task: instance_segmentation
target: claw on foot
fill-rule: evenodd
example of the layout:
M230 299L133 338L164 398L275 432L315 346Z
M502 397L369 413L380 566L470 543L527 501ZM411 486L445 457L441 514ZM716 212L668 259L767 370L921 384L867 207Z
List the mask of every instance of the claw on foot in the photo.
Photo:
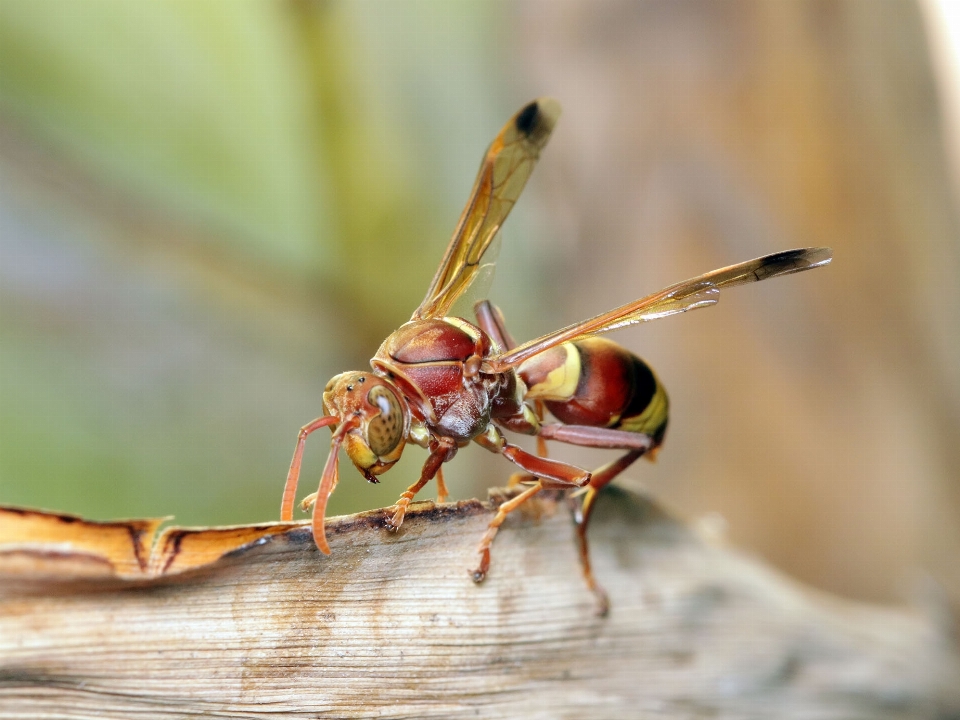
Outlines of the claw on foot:
M605 591L598 586L593 589L596 601L595 610L595 615L598 617L604 617L608 614L610 605L608 597Z
M403 523L406 511L412 498L412 494L408 492L403 494L396 504L388 508L388 513L394 511L393 517L386 521L386 526L393 531L397 531Z
M481 558L479 566L476 570L471 571L472 578L475 583L481 583L485 578L490 566L490 552L488 548L485 548L480 551Z
M402 524L405 516L406 506L402 506L394 505L387 509L388 515L392 510L395 513L385 521L385 527L392 532L398 531Z

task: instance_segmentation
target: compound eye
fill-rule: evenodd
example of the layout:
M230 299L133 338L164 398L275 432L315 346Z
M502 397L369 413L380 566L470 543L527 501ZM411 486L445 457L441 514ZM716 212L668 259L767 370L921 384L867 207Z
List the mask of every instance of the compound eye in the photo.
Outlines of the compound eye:
M367 426L367 442L371 450L381 457L386 456L397 447L403 437L404 423L403 410L399 400L394 393L383 386L379 385L372 388L366 398L371 405L380 409L380 414L370 420Z

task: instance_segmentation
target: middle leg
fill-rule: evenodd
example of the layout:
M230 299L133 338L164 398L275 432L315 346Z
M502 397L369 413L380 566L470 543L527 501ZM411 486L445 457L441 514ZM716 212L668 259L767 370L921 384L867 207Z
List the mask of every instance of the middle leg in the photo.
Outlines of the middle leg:
M487 432L475 439L477 443L494 452L501 454L527 472L534 484L510 500L500 505L496 514L489 524L478 548L480 563L472 573L474 581L480 583L485 577L490 567L490 547L500 528L507 516L544 488L572 488L585 486L590 480L592 474L579 468L559 461L537 456L507 442L495 427L491 426Z

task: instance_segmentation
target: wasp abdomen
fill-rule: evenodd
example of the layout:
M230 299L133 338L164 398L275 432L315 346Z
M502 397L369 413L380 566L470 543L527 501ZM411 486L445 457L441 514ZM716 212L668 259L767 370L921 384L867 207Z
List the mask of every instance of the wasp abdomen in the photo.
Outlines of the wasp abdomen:
M615 342L599 337L591 337L562 344L530 359L520 366L519 373L528 386L527 399L542 399L552 414L562 423L619 429L651 435L659 440L666 429L669 406L666 392L654 373L644 361Z

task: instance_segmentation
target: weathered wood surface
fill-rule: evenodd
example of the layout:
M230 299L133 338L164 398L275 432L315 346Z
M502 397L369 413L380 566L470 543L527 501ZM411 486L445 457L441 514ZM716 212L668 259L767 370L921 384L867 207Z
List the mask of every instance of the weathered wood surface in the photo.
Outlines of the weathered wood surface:
M486 582L476 587L467 575L491 506L474 501L444 506L416 505L397 536L381 529L379 512L332 520L327 527L333 556L319 555L304 525L272 525L191 533L170 529L157 540L152 559L144 555L156 526L148 521L129 533L119 524L99 526L57 516L44 517L7 510L0 514L0 717L179 717L195 715L250 717L811 718L956 718L960 712L960 661L948 627L933 613L862 605L814 592L671 518L645 497L617 491L602 499L592 531L597 573L611 594L612 610L606 619L595 616L593 599L582 583L568 514L562 502L548 499L506 523L494 547L494 565Z

